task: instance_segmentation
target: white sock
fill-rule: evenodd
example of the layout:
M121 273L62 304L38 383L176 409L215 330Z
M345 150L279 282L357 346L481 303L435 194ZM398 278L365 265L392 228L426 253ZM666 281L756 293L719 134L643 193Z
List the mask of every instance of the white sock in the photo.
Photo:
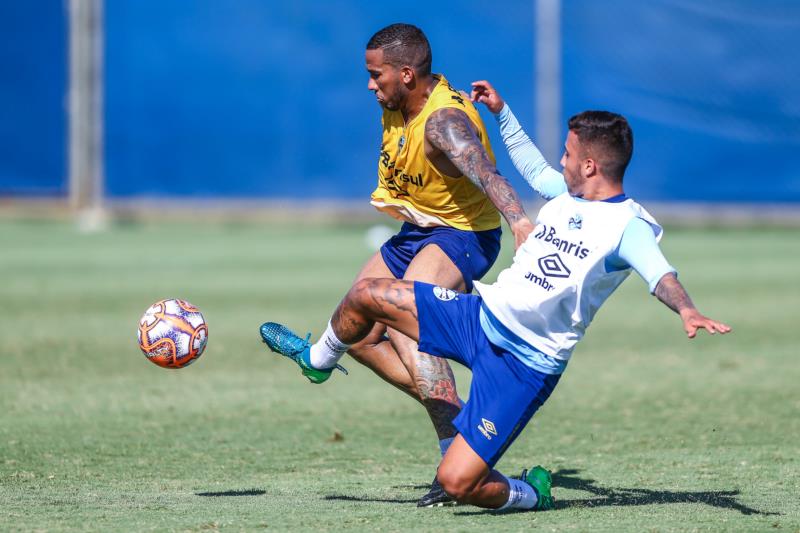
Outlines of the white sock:
M538 501L538 497L533 487L524 481L516 479L506 478L509 485L509 498L507 502L497 510L514 509L531 509L535 507Z
M340 341L336 336L329 321L325 332L316 343L311 346L310 351L310 361L313 367L320 369L324 369L334 367L351 346Z
M450 437L452 438L447 438L439 440L439 444L442 457L444 457L444 456L452 443L454 439L454 437Z

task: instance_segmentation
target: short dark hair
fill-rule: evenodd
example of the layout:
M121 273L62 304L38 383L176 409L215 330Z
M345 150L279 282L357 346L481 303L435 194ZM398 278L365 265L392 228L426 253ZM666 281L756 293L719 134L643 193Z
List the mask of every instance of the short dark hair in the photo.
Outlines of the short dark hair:
M568 124L569 130L575 133L584 149L588 151L598 164L602 173L621 182L632 155L633 149L633 136L632 131L626 119L621 115L606 111L585 111L570 118Z
M422 30L413 25L401 23L394 23L380 30L371 37L365 49L370 50L382 49L384 53L384 61L396 67L411 66L419 76L425 77L431 74L432 53L428 40Z

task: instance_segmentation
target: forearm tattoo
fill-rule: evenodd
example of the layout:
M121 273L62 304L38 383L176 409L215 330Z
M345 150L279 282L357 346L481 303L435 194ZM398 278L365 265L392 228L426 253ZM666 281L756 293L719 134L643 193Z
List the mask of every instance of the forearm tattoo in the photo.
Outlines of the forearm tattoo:
M689 308L694 308L694 304L686 291L682 285L678 280L674 273L668 273L663 276L656 287L655 296L662 302L674 311L679 313L682 309Z
M426 138L429 143L444 153L459 170L464 175L483 191L503 215L510 225L526 216L518 196L507 180L497 172L496 166L491 162L468 117L463 111L453 108L444 108L436 111L426 121Z

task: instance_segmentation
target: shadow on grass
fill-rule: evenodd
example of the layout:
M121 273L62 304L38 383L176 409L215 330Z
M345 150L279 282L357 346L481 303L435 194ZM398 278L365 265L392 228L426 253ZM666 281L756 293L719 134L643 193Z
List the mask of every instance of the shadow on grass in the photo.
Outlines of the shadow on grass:
M248 496L258 496L266 494L266 490L254 489L245 489L243 490L233 490L213 492L201 492L195 493L195 495L205 497L225 497Z
M605 487L597 485L595 480L578 477L579 470L574 469L563 469L552 473L553 486L588 492L595 497L564 500L556 499L555 509L603 507L618 507L686 503L698 503L722 509L729 509L745 515L755 515L774 516L780 513L759 510L745 505L737 501L735 497L740 494L740 490L724 491L681 491L655 490L640 488L625 488ZM368 496L328 495L323 499L346 501L410 504L416 504L416 499L377 498ZM491 510L482 510L478 511L458 511L453 514L465 516L498 512ZM392 487L398 489L410 488L417 489L428 488L430 485L401 485Z
M589 492L597 497L555 501L555 509L603 507L619 507L649 505L683 503L698 503L718 508L737 511L745 515L780 515L780 513L762 511L745 505L737 501L735 497L740 494L740 490L726 491L681 491L655 490L639 488L619 488L598 486L594 479L584 479L577 476L579 471L575 469L563 469L552 473L553 486ZM459 512L454 514L469 515L497 512L489 510L473 512Z
M417 499L406 499L384 498L379 498L362 496L336 495L328 495L323 498L326 500L353 501L362 502L394 503L395 504L416 504Z
M354 501L404 504L416 504L419 499L401 499L364 497L345 495L329 495L323 498L326 500ZM404 485L395 485L390 488L394 489L429 490L431 485L429 484L406 484Z

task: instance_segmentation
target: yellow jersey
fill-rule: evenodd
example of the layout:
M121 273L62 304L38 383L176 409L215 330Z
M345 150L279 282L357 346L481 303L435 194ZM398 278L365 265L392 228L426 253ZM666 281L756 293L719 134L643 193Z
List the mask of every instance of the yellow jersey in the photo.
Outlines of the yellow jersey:
M477 131L477 135L493 164L495 160L484 124L477 110L468 99L450 85L444 75L433 75L438 82L420 113L406 125L401 111L384 110L382 119L383 135L378 167L378 185L371 197L371 204L395 218L424 227L433 226L450 226L461 230L476 231L494 229L500 226L499 213L494 205L483 192L465 176L450 177L440 172L427 158L424 149L426 120L436 110L450 107L459 109L466 113Z

